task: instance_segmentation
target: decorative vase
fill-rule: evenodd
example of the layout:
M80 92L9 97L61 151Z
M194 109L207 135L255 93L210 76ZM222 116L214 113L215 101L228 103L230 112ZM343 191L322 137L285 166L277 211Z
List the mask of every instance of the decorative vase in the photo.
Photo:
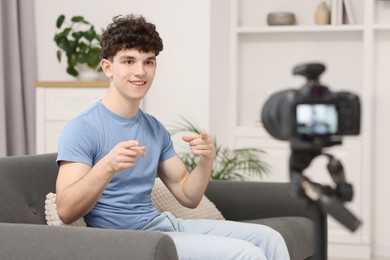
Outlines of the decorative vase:
M315 14L315 23L318 25L323 25L330 24L330 11L325 1L321 1L317 7Z

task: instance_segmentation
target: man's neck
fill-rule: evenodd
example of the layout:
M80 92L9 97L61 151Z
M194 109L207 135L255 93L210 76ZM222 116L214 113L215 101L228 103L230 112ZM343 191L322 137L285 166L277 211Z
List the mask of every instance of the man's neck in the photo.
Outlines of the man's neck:
M102 103L112 112L120 116L127 118L131 118L136 116L140 104L140 100L129 100L125 99L122 97L108 94L107 96L102 99Z

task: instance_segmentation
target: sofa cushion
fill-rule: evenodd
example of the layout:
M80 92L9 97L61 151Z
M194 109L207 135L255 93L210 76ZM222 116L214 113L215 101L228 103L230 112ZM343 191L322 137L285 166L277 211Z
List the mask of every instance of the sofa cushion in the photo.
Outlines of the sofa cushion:
M200 203L197 208L193 209L187 208L183 206L179 203L161 180L162 179L157 178L154 187L152 191L152 202L155 207L161 212L168 211L172 213L175 217L185 219L216 219L223 220L224 218L220 211L216 207L205 195L203 197Z
M314 225L313 221L307 218L303 217L275 217L273 218L269 218L249 220L243 222L262 224L270 227L274 229L280 233L283 237L286 242L289 252L291 259L305 259L310 256L314 254L315 243L315 234Z

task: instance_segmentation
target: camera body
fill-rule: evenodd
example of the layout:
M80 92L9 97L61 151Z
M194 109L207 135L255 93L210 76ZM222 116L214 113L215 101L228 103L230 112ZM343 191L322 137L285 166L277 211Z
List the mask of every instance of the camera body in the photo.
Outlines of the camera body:
M327 87L320 84L319 77L325 70L325 65L317 63L311 63L296 66L293 71L293 75L301 75L307 78L306 84L300 89L293 89L281 91L274 94L267 100L262 110L261 119L264 126L269 133L278 140L288 140L293 141L296 147L320 149L341 142L336 140L340 140L341 136L348 135L358 135L360 132L360 116L361 110L359 97L353 93L347 92L333 92Z

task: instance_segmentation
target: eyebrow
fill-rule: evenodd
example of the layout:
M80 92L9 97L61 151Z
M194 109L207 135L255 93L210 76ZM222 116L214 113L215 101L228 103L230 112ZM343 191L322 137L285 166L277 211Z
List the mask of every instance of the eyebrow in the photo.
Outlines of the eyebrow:
M126 55L122 56L118 59L120 60L131 59L136 59L134 56ZM149 57L145 60L156 60L156 56L150 56L152 57Z

